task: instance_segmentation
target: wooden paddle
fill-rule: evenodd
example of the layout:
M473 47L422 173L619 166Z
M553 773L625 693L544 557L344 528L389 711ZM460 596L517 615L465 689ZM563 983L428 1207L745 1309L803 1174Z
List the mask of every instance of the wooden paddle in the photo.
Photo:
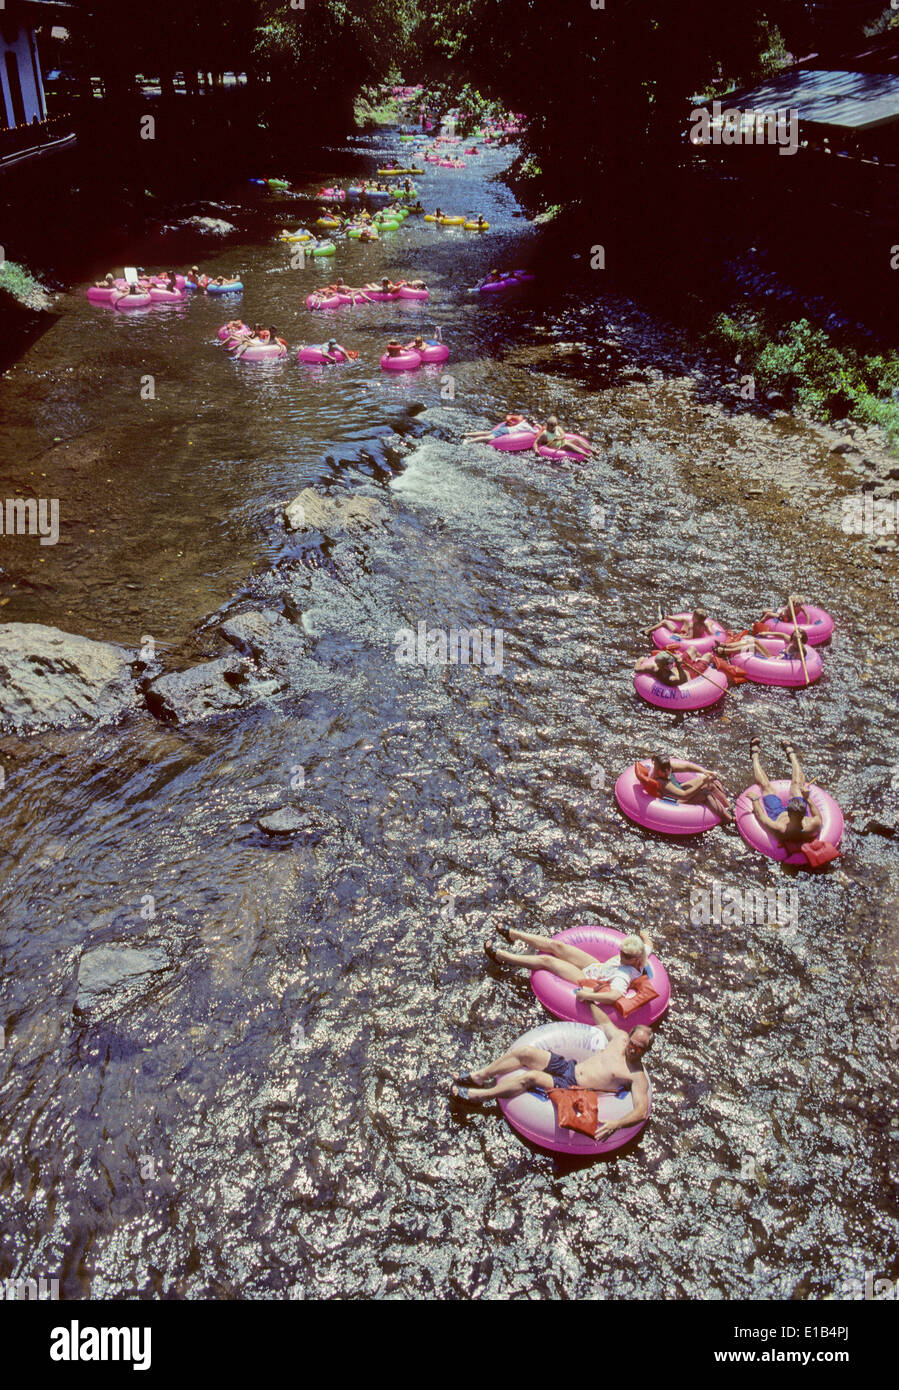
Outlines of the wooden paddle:
M790 610L794 625L794 630L797 635L800 658L805 676L805 680L807 686L811 683L808 673L805 658L803 646L801 639L799 626L796 617L793 603L792 596L788 596L788 601Z

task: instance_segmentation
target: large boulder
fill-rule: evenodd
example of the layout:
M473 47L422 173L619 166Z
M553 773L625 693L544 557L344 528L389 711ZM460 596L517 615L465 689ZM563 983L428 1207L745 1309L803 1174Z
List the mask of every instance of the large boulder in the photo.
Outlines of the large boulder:
M306 488L284 508L284 519L289 530L294 531L309 529L329 534L337 532L371 528L386 520L387 514L378 501L368 497L332 497L319 495L313 488Z
M0 729L27 732L43 727L58 726L114 717L131 705L135 698L130 654L119 645L97 641L40 624L12 623L0 624Z

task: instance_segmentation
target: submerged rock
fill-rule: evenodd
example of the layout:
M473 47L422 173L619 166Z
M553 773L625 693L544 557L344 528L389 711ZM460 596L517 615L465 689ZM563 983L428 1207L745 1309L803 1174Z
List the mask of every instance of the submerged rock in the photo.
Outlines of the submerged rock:
M146 976L168 969L171 963L166 950L157 946L138 949L124 946L101 946L83 953L78 967L76 1009L84 1011L104 1002L112 991L120 990Z
M28 623L0 624L0 726L19 732L112 717L126 709L135 698L130 655L123 647L64 632L57 628Z
M257 821L257 827L272 836L287 836L301 833L308 839L317 838L341 828L337 819L326 812L317 811L312 812L290 805L283 805L265 813Z
M455 440L463 433L491 429L498 421L455 407L433 406L413 412L409 410L411 422L417 431L423 431L442 439Z
M167 674L152 682L146 692L147 707L155 717L166 723L183 723L196 721L222 711L242 708L267 695L277 693L280 688L276 681L259 681L237 655L231 655L179 672Z
M258 827L266 833L275 836L284 836L304 832L308 834L319 829L311 822L308 813L300 811L293 807L283 806L261 816L257 822Z
M231 223L222 219L205 216L189 216L178 221L174 226L179 229L186 228L210 235L223 236L236 232L237 228Z
M223 637L241 653L273 671L279 673L292 669L305 649L304 633L274 609L249 611L235 615L223 623L219 629Z
M319 495L313 488L306 488L292 501L284 506L284 519L289 530L294 531L309 529L330 533L372 527L386 521L387 513L380 503L369 497L331 497Z

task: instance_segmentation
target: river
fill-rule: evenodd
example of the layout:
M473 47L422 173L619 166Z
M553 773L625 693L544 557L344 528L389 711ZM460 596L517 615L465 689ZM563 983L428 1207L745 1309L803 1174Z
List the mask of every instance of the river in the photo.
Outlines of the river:
M289 594L323 677L316 689L188 726L166 727L138 710L117 725L0 739L3 876L0 965L6 1045L0 1056L2 1276L58 1276L63 1298L826 1298L895 1270L896 854L890 838L862 830L895 796L895 696L887 652L896 628L885 579L852 569L827 529L823 502L785 516L772 480L750 507L739 490L691 485L688 469L716 469L738 425L661 377L643 386L615 378L618 344L640 332L640 314L615 298L565 289L569 266L549 266L520 298L467 292L488 269L539 260L539 237L497 175L509 150L422 176L422 202L487 216L486 237L409 221L376 246L342 245L337 258L296 270L274 234L292 215L289 200L235 189L225 201L246 237L202 258L209 273L239 269L247 286L237 313L276 324L293 346L334 333L362 359L347 369L232 364L215 342L224 307L210 298L134 316L107 312L70 292L61 317L0 382L6 446L3 487L60 498L60 544L4 537L3 620L40 622L136 648L151 635L169 668L222 652L214 627L223 614ZM654 1109L641 1141L613 1161L579 1167L526 1147L494 1112L456 1113L446 1103L450 1073L487 1060L546 1017L523 977L489 967L481 948L501 920L548 932L589 920L651 927L672 980L672 1004L649 1057ZM756 730L778 772L780 736L792 735L813 777L843 803L851 826L835 870L790 878L728 831L674 844L623 821L611 793L617 771L657 743L724 771L733 792L748 783L747 743ZM666 715L636 699L629 672L644 643L635 632L664 607L698 603L736 624L798 588L833 613L839 628L820 684L799 693L746 685L698 716ZM451 430L511 405L560 416L596 442L596 456L580 470L446 442ZM177 963L103 1022L73 1014L78 957L88 945L163 942ZM395 633L422 623L444 630L482 625L504 633L503 670L398 665ZM306 487L379 500L388 524L324 542L286 533L279 507ZM793 921L694 925L691 889L795 888ZM337 272L352 284L387 273L427 280L432 300L310 314L304 295ZM439 328L452 353L448 367L393 379L376 367L384 341L419 324ZM272 841L255 827L260 813L286 801L309 809L324 829L307 843ZM812 456L821 447L805 426L761 421L758 448ZM354 145L361 170L402 149L390 131Z

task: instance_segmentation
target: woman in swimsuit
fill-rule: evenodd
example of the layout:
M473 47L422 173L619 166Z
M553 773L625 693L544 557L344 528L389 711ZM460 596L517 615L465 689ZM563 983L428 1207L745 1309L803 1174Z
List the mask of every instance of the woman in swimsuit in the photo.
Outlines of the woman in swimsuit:
M599 1004L612 1004L626 993L633 980L644 973L648 956L653 952L653 940L645 928L638 935L628 934L621 943L618 954L601 962L588 952L559 940L510 928L498 927L499 934L510 944L519 940L529 949L526 955L485 943L485 953L494 963L511 965L528 970L543 969L571 983L579 984L584 980L597 982L581 989L584 998Z
M730 808L723 785L717 772L685 760L673 758L661 753L655 753L652 758L652 770L645 789L655 792L656 797L690 803L703 802L727 823L732 822L735 818ZM696 774L687 781L681 782L676 775L679 771Z

